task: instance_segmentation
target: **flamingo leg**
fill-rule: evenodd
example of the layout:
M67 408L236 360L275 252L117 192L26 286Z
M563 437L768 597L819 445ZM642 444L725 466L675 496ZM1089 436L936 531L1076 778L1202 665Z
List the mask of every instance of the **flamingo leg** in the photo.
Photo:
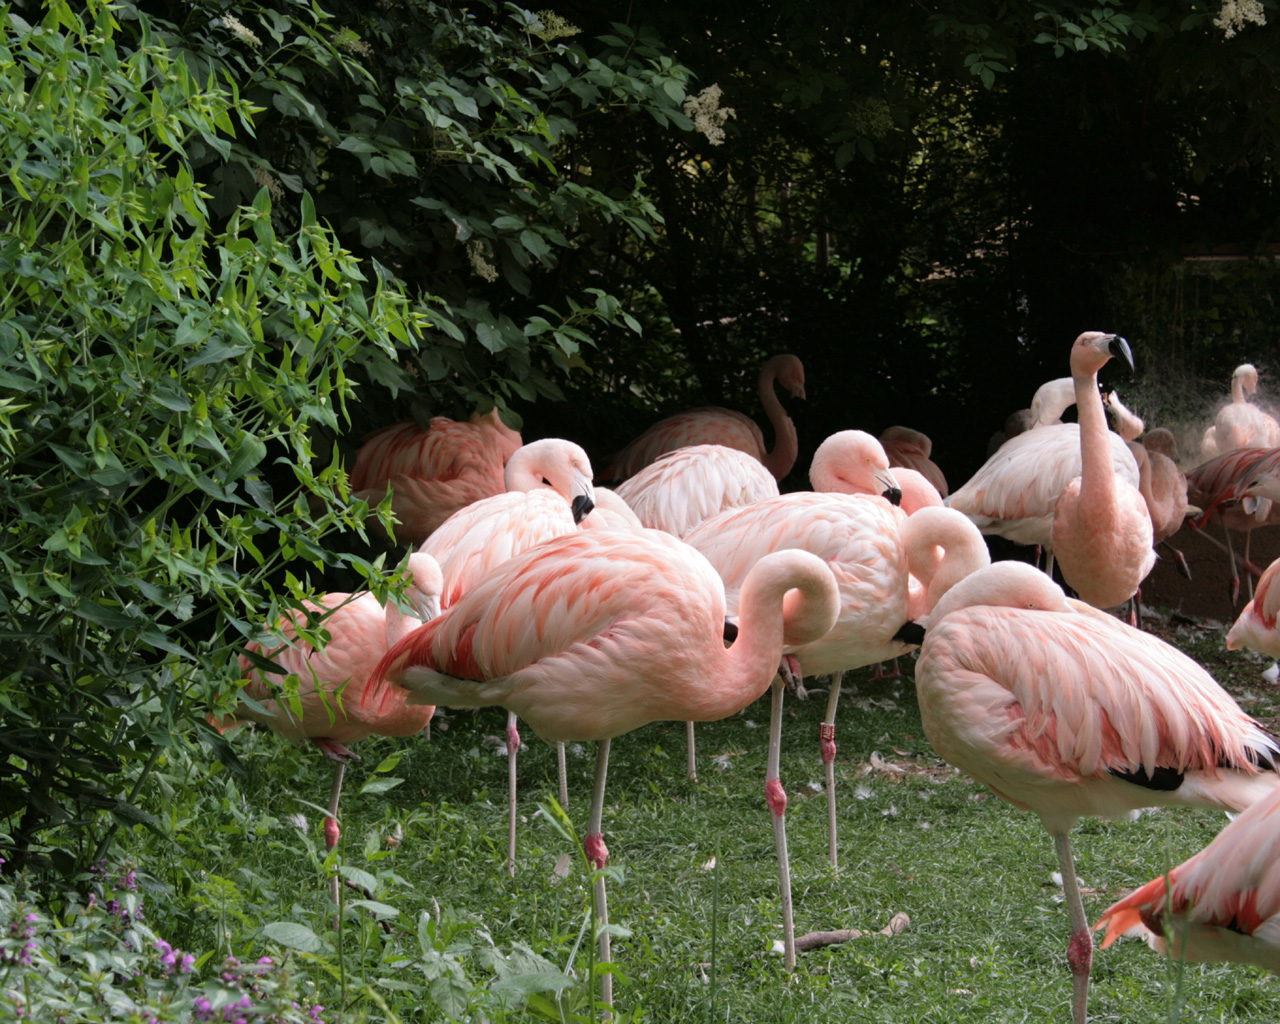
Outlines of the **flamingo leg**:
M1223 528L1225 541L1231 570L1231 582L1230 595L1233 609L1238 605L1240 582L1229 530L1224 524Z
M770 728L765 793L772 816L779 872L780 898L782 906L784 937L784 963L787 970L793 970L796 962L793 912L785 822L787 797L780 780L780 742L785 686L780 678L775 678L772 687Z
M695 735L694 722L690 721L686 723L687 745L687 774L690 781L697 782Z
M1053 578L1054 558L1052 549L1045 547L1046 565L1045 572L1051 579Z
M1053 836L1063 878L1064 892L1071 919L1071 934L1067 956L1073 979L1073 1024L1086 1024L1089 980L1093 951L1092 935L1086 918L1077 878L1068 834L1064 831Z
M834 761L837 750L835 739L834 719L842 682L842 672L832 674L825 719L820 726L820 754L825 768L829 833L829 859L833 870L838 869L837 838L837 826L835 796Z
M1190 567L1185 555L1180 549L1175 548L1166 541L1161 541L1159 545L1172 553L1179 571L1186 579L1191 580L1192 576Z
M556 742L560 806L566 810L568 806L568 790L567 773L566 750L563 742Z
M340 836L340 830L337 814L346 765L346 760L335 759L335 768L328 809L330 816L325 818L324 827L327 850L331 851L337 846ZM339 902L339 893L340 879L336 874L330 879L330 893L332 903L336 906Z
M507 743L509 778L508 866L508 876L515 877L515 861L517 810L517 758L520 741L516 715L509 711L507 723Z
M1245 543L1243 559L1247 589L1248 600L1252 601L1254 594L1254 590L1253 577L1256 569L1250 561L1249 553L1252 534L1251 530L1245 532Z
M592 868L597 871L607 865L608 851L602 837L602 819L604 796L607 774L610 739L603 739L598 742L597 761L586 837L584 847ZM599 959L601 963L611 963L611 945L607 927L609 922L604 876L599 874L595 882L595 894L599 933ZM612 1008L612 974L604 973L601 977L601 998L607 1007Z

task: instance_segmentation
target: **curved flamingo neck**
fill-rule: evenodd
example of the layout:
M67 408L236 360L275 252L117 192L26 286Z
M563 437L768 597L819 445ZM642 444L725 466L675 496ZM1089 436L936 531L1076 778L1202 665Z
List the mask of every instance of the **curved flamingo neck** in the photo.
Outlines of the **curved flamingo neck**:
M921 509L902 524L901 533L910 573L924 588L924 609L912 609L913 616L934 610L941 598L958 583L976 571L990 565L990 555L984 538L968 518L952 509Z
M723 653L725 669L721 675L716 702L733 710L716 714L716 718L735 712L765 692L777 673L785 644L799 646L823 636L835 623L840 601L834 577L822 561L806 552L789 550L768 555L757 563L744 582L739 597L739 634L732 647Z
M1149 511L1157 505L1152 482L1152 469L1150 457L1146 448L1137 441L1127 440L1126 443L1133 454L1137 463L1139 472L1139 484L1138 489L1147 505Z
M758 392L763 408L773 429L774 447L764 455L762 462L775 478L780 480L792 470L798 456L798 438L794 425L774 390L778 367L774 359L765 363L760 372Z
M1231 387L1232 403L1239 404L1246 402L1244 386L1244 380L1242 375L1235 375L1232 379Z

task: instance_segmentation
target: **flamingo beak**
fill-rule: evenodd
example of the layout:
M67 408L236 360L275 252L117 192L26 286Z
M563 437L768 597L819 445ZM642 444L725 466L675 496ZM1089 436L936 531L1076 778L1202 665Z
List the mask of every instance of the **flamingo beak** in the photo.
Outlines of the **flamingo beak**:
M576 496L572 499L571 506L572 513L575 524L580 524L585 517L590 513L595 506L595 504L591 496L585 494L581 494Z
M888 469L875 471L874 478L876 485L880 490L881 495L887 499L893 506L900 506L902 491L896 479Z
M893 635L892 639L906 644L919 645L923 643L926 633L925 628L915 621L908 620Z
M1108 350L1112 356L1118 356L1124 359L1128 366L1131 372L1135 369L1132 352L1129 345L1125 339L1117 335L1113 335L1108 337Z

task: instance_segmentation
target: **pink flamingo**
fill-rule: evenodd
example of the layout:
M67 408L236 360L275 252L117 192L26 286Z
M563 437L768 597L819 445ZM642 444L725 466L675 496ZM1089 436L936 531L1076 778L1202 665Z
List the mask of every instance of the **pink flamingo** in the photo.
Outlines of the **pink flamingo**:
M1280 610L1280 559L1276 559L1263 572L1251 600L1237 618L1227 635L1227 649L1234 650L1244 647L1280 659L1280 632L1276 630L1277 616Z
M1248 574L1249 594L1253 593L1252 578L1260 571L1249 561L1249 550L1253 529L1280 522L1280 449L1242 448L1214 458L1193 470L1187 475L1188 499L1204 510L1193 525L1201 529L1215 515L1222 523L1225 543L1219 545L1226 549L1231 569L1231 599L1233 608L1239 600L1239 579L1231 538L1231 529L1245 532L1244 564Z
M845 430L832 434L821 443L815 451L810 464L809 477L812 488L817 492L879 496L896 505L901 501L901 490L895 473L890 469L888 457L879 441L868 433L860 430Z
M1206 431L1203 438L1201 456L1206 460L1239 448L1256 447L1274 447L1280 445L1280 426L1275 419L1251 403L1248 396L1257 393L1258 373L1254 366L1246 363L1237 367L1233 373L1231 387L1231 401L1219 410L1212 425Z
M1158 548L1162 545L1172 552L1180 570L1186 578L1191 579L1190 568L1182 552L1168 544L1168 539L1181 528L1189 509L1187 478L1178 467L1176 442L1171 431L1164 428L1156 428L1147 432L1141 442L1147 453L1150 496L1148 500L1148 508L1152 518L1154 543Z
M1053 563L1052 536L1055 507L1066 485L1082 474L1084 444L1079 423L1041 426L1018 435L1006 441L963 486L948 496L947 505L967 515L984 534L995 534L1021 545L1037 546L1047 552L1050 571ZM1104 429L1102 433L1110 447L1112 469L1117 478L1135 489L1139 482L1138 466L1122 438Z
M433 416L426 431L410 420L371 433L357 452L349 476L353 496L377 505L390 486L392 493L392 508L399 523L396 532L401 543L417 546L453 512L481 498L503 492L503 467L522 442L519 434L502 424L495 409L484 415L473 414L469 423Z
M663 454L621 483L617 489L618 496L625 500L645 527L664 531L682 539L702 521L722 511L779 495L775 478L758 458L738 449L718 444L697 444ZM697 781L695 727L693 722L686 722L688 779Z
M1037 389L1030 406L1031 418L1029 429L1045 426L1062 424L1062 415L1077 402L1074 381L1072 377L1063 377L1046 382Z
M682 538L705 519L722 511L779 495L777 481L758 459L740 450L718 444L697 444L664 454L619 484L616 494L624 499L645 527L662 530Z
M603 867L607 858L601 824L610 739L649 722L664 719L712 721L734 714L764 693L778 668L784 644L803 645L824 634L834 623L840 602L832 572L816 556L800 551L783 551L760 561L742 587L739 599L741 632L728 650L722 642L726 608L723 584L709 562L688 545L659 531L588 531L553 539L507 562L449 609L386 653L363 700L373 706L403 698L396 684L412 691L409 700L457 706L503 705L529 723L536 733L548 741L595 740L600 744L585 849L594 867ZM602 923L608 922L602 875L596 888ZM609 961L608 932L600 931L601 960ZM611 1003L611 978L604 975L604 1000Z
M593 514L595 493L592 468L586 452L574 442L553 438L531 442L515 451L503 472L507 493L481 499L450 515L421 546L420 551L437 559L443 576L442 607L446 609L503 563L523 551L546 540L574 532ZM514 877L517 806L516 765L520 741L515 714L509 714L507 725L509 784L508 872ZM557 744L561 806L568 806L567 775L563 744Z
M241 693L248 699L234 714L212 722L220 731L232 729L250 720L266 726L293 743L309 741L336 763L325 827L327 849L334 849L340 836L337 813L346 764L354 755L346 745L373 735L404 737L419 734L429 723L435 708L428 706L408 706L403 695L397 695L374 711L363 706L363 693L382 655L417 626L439 614L442 579L439 566L429 555L411 554L406 565L410 582L404 593L408 614L393 599L384 606L371 594L328 593L279 619L275 627L283 634L284 643L250 642L239 666L247 681ZM328 641L319 649L299 638L299 629L318 627L328 634ZM335 876L332 896L337 903L337 880ZM287 684L296 678L296 689Z
M1120 935L1137 932L1158 952L1184 962L1237 961L1280 972L1280 857L1280 791L1259 800L1228 824L1207 847L1108 908L1092 928L1107 929L1101 948L1109 947Z
M797 356L782 353L767 360L760 371L759 394L762 405L774 431L774 449L766 450L762 431L753 420L740 412L718 407L700 407L675 414L651 426L614 456L602 475L605 480L625 480L665 453L690 445L717 444L743 451L757 458L778 481L789 473L798 455L798 440L794 424L787 415L774 391L775 382L779 383L795 398L804 399L804 367Z
M1067 957L1073 974L1073 1007L1075 1024L1085 1024L1092 942L1075 874L1068 833L1081 816L1118 817L1147 805L1184 804L1241 810L1280 788L1276 767L1280 744L1234 702L1199 665L1171 646L1065 595L1046 575L1020 562L1002 562L976 572L951 589L924 622L926 629L915 675L924 732L940 756L1018 807L1038 813L1056 845L1073 927Z
M1050 542L1065 581L1086 602L1098 608L1111 608L1130 600L1155 564L1151 516L1137 485L1118 480L1113 465L1111 437L1097 383L1098 370L1117 354L1133 369L1132 354L1125 339L1113 334L1092 331L1081 334L1073 345L1071 355L1072 376L1075 386L1081 456L1081 474L1068 482L1060 492L1053 515Z
M947 482L940 468L931 460L932 442L928 436L919 431L903 426L890 426L882 432L879 439L887 456L891 468L903 468L912 470L924 477L942 498L948 494Z
M831 630L805 644L788 644L785 650L808 674L832 676L825 719L820 729L820 755L826 769L830 860L834 868L838 864L834 785L835 715L844 671L895 658L914 645L894 637L903 620L919 614L965 574L990 561L982 536L963 516L946 509L926 509L909 518L880 497L798 491L728 511L705 521L685 539L706 556L724 581L731 616L738 603L738 593L757 562L771 552L793 549L805 550L821 558L834 574L840 591L840 615ZM773 818L784 920L784 955L788 969L796 962L785 827L786 795L779 778L779 751L783 688L774 683L766 796ZM909 570L920 571L914 585Z

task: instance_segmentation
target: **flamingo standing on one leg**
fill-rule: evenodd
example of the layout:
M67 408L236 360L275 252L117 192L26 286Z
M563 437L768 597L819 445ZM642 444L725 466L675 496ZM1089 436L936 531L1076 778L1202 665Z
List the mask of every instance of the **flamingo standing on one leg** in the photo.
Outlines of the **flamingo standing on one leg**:
M394 599L384 606L371 594L328 593L306 604L306 612L294 611L278 620L277 627L285 637L284 644L250 643L239 665L247 681L243 691L257 706L241 705L234 714L212 722L221 732L250 721L265 725L292 742L310 741L336 763L325 827L326 846L332 851L340 837L337 813L346 763L354 756L346 745L373 735L404 737L419 734L433 716L433 706L408 706L401 694L374 710L363 706L362 695L382 654L417 626L439 614L442 577L438 564L429 555L411 554L406 565L411 582L403 594L409 609L406 614ZM300 639L297 632L305 624L322 628L330 639L319 649ZM291 694L284 681L296 676L297 690ZM337 880L335 876L332 895L337 903Z
M1134 809L1161 804L1191 804L1239 811L1280 788L1280 743L1244 712L1199 665L1171 646L1065 595L1047 576L1022 563L1004 562L979 570L951 589L924 622L926 629L915 675L924 732L939 755L1018 807L1038 812L1057 849L1073 929L1067 956L1073 976L1073 1007L1075 1024L1085 1024L1092 942L1075 874L1068 833L1081 816L1118 817Z
M1092 930L1107 929L1101 948L1108 948L1120 935L1138 933L1157 951L1181 962L1237 961L1280 972L1280 820L1280 791L1254 803L1224 828L1207 847L1107 909Z
M776 479L757 457L735 448L717 444L696 444L663 454L621 483L617 489L618 496L625 500L645 527L660 530L682 538L704 520L727 509L735 508L779 495ZM691 721L686 723L687 775L691 781L697 781L695 726Z
M515 451L503 472L507 493L481 499L454 513L422 544L420 551L437 559L443 576L442 608L451 607L460 597L507 560L525 550L554 537L572 533L593 513L595 494L591 464L585 450L571 441L551 438L531 442ZM517 810L516 765L520 741L515 714L509 714L506 733L509 776L508 872L514 877ZM560 801L567 807L567 768L562 744L557 744Z
M1280 522L1280 449L1242 448L1214 458L1193 470L1187 477L1189 500L1204 510L1193 524L1201 528L1214 516L1221 520L1227 554L1231 569L1231 601L1234 609L1239 597L1239 579L1231 538L1231 529L1245 532L1244 562L1248 576L1250 597L1253 591L1252 578L1258 571L1249 560L1249 548L1253 529Z
M593 866L603 868L607 855L600 828L610 738L652 721L665 719L711 721L732 715L763 694L777 671L784 644L803 645L824 634L833 625L840 605L835 579L821 560L806 552L785 550L760 561L744 582L739 596L740 632L731 649L723 646L725 599L723 585L711 564L690 546L659 531L589 531L553 539L510 560L440 616L387 652L364 699L373 706L401 698L397 683L413 691L410 700L456 706L504 705L548 741L599 740L597 770L585 847ZM607 924L603 877L596 883L602 923ZM608 932L600 931L601 960L609 961ZM604 975L604 1000L611 1003L611 978Z
M433 416L426 431L410 420L371 433L357 452L348 476L353 495L375 505L391 487L392 508L400 525L396 528L397 540L412 547L420 543L452 513L481 498L501 493L504 489L503 467L521 444L520 434L503 425L495 409L484 415L473 414L469 423Z
M1070 361L1078 409L1081 473L1066 484L1057 499L1049 539L1066 583L1086 602L1098 608L1113 608L1131 599L1155 564L1151 516L1137 485L1118 480L1114 470L1111 443L1103 402L1097 387L1097 372L1114 356L1119 354L1132 369L1132 354L1125 339L1113 334L1093 331L1082 333L1073 344Z
M614 456L601 475L603 480L625 480L665 453L690 445L717 444L743 451L757 458L778 481L792 469L798 454L798 439L795 427L774 391L775 382L781 385L795 398L804 399L804 368L799 358L791 354L780 354L766 361L760 370L758 391L762 406L773 428L775 445L771 451L765 448L763 433L753 420L740 412L718 407L700 407L675 414L651 426Z
M723 513L703 522L686 540L708 557L724 581L731 615L734 609L739 588L759 559L776 550L801 549L819 556L833 571L840 586L841 608L834 628L806 645L788 645L787 653L799 663L806 675L832 675L826 716L820 730L820 754L826 770L830 862L838 865L834 794L835 718L842 672L898 656L914 645L893 638L903 617L917 615L968 572L990 561L984 540L964 516L947 509L926 509L909 518L878 497L799 491ZM788 969L795 964L785 829L785 793L779 780L776 749L772 746L765 792L773 815L784 917L784 957ZM770 744L777 745L780 727L781 693L775 691ZM910 571L913 567L921 573L913 585Z

